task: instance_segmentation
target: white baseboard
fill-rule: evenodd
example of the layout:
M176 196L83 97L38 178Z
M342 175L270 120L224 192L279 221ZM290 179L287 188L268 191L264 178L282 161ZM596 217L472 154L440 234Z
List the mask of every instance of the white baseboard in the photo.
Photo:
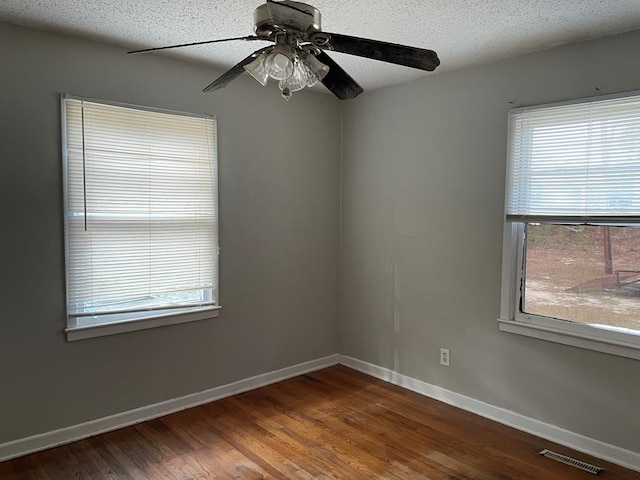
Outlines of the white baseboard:
M371 364L348 356L339 355L339 363L358 371L435 399L500 423L574 449L621 466L640 472L640 453L635 452L611 445L501 408L398 373L386 368Z
M0 444L0 462L100 434L180 411L290 378L334 365L339 362L340 356L336 354L245 379L236 382L177 398L172 399L147 406L48 432Z

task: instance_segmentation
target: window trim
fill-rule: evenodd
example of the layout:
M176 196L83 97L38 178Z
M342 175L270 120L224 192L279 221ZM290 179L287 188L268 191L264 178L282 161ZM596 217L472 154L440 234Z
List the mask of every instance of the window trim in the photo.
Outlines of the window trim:
M505 212L504 219L500 314L498 325L500 331L614 355L640 360L640 332L627 332L586 324L526 313L520 311L521 298L524 279L524 221L506 221L506 194L505 196ZM586 98L535 106L511 109L509 115L515 112L533 108L578 104L639 95L639 91L630 92L596 97ZM509 121L508 140L508 151L510 151L513 134ZM505 179L505 194L508 187L508 175ZM549 223L554 223L554 219L546 219ZM510 167L507 162L507 172Z
M66 326L65 331L67 341L73 341L111 335L215 318L219 317L221 308L219 277L219 255L216 255L215 262L216 279L213 289L215 293L216 303L212 305L194 305L171 309L142 311L127 313L104 314L80 317L76 316L70 316L65 305ZM217 128L217 118L213 115L179 111L92 98L62 93L60 97L61 112L62 163L64 222L65 239L64 244L65 252L65 297L68 287L69 277L67 273L68 267L69 248L66 236L69 220L66 214L68 210L67 149L67 142L66 107L65 100L70 99L91 102L120 107L199 118L213 119ZM213 147L215 175L213 187L214 191L216 227L219 251L220 231L219 223L218 144L217 135Z
M146 314L139 312L135 314L122 315L120 320L100 321L99 317L113 317L119 314L88 317L95 323L82 325L78 323L74 326L68 326L65 330L67 341L74 341L135 331L159 327L210 319L218 317L222 306L217 306L185 308L170 312L165 311L159 312L150 312Z

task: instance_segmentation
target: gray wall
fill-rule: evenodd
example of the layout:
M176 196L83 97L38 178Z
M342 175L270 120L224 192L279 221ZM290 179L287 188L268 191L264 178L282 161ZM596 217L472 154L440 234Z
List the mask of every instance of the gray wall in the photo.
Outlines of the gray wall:
M0 238L0 443L184 395L337 352L337 325L341 104L328 95L312 92L297 94L288 103L282 100L276 87L264 89L246 75L218 93L202 94L200 90L222 72L157 56L125 56L125 50L0 23L0 182L2 234ZM221 266L221 316L217 319L68 343L64 338L65 310L59 94L63 92L101 99L217 115L219 126Z
M640 453L640 362L500 332L496 320L499 315L504 189L508 108L640 89L640 32L616 37L558 48L475 68L437 75L412 83L367 93L346 106L344 114L341 329L340 336L342 353L581 434ZM439 347L451 348L451 368L439 366Z

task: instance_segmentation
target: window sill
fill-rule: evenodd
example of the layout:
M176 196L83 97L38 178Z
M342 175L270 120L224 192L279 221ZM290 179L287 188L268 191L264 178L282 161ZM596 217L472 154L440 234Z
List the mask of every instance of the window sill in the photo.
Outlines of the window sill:
M498 319L500 331L516 334L567 345L633 359L640 360L640 345L615 338L603 338L605 334L600 329L583 325L578 326L582 331L575 331L575 325L566 326L566 322L554 321L544 325L511 320Z
M82 324L74 326L68 326L65 330L68 341L72 341L104 336L165 326L214 318L219 316L220 306L209 306L183 309L167 313L150 312L146 314L140 314L132 318L125 318L114 321L101 321L99 317L88 317Z

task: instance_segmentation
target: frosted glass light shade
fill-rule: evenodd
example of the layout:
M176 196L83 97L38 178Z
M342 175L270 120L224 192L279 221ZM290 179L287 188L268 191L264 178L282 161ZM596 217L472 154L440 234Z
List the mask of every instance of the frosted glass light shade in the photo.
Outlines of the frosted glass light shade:
M277 45L266 57L264 60L264 66L266 71L270 77L276 80L286 80L292 75L294 70L293 53L287 46L281 45Z
M308 80L306 86L312 87L320 81L327 75L329 71L329 67L318 60L315 56L310 54L306 54L303 59L307 70L308 70Z
M288 78L279 82L279 88L283 90L288 87L291 92L295 92L303 89L307 85L308 79L308 70L305 64L297 57L294 59L293 70L292 75Z
M242 67L261 84L265 87L268 83L269 75L266 70L264 64L265 59L267 55L265 51L254 60L250 63Z

